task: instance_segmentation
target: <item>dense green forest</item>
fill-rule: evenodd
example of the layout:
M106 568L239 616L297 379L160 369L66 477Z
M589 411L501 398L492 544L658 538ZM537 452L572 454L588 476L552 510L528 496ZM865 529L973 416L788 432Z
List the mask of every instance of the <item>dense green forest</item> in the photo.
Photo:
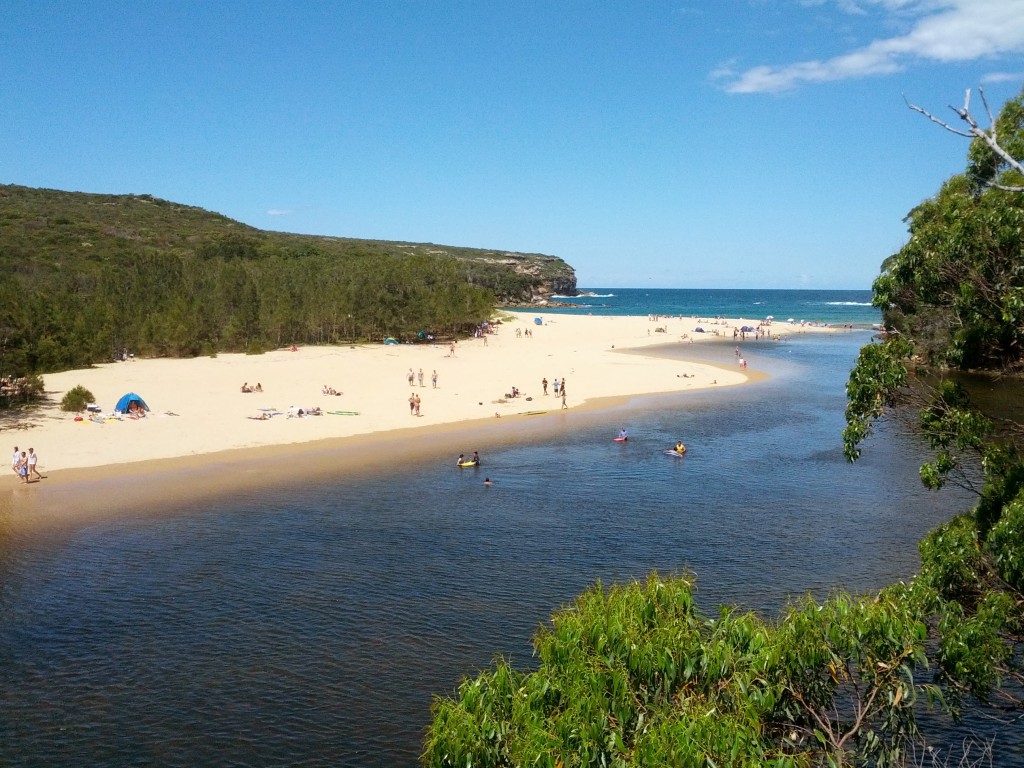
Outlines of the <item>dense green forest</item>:
M207 211L142 195L100 195L0 185L0 268L6 278L0 282L0 375L26 375L66 369L106 360L125 347L140 355L189 356L225 351L255 352L291 344L318 344L396 338L415 339L420 331L442 337L461 335L490 316L496 303L524 302L539 294L575 290L574 270L556 257L433 245L308 236L262 231Z
M967 169L909 215L910 242L886 262L874 287L874 299L890 325L886 340L865 346L849 378L845 450L850 461L869 449L872 426L878 419L913 415L935 457L920 470L923 484L936 490L952 481L975 492L978 504L928 535L920 544L921 569L914 579L862 597L838 592L820 605L809 599L789 606L775 621L727 609L712 618L696 611L690 579L658 577L608 588L598 584L560 612L534 637L537 669L523 673L500 659L491 670L464 681L453 698L437 698L423 756L426 766L818 766L992 765L1001 745L966 741L957 753L931 754L920 726L922 711L934 706L957 718L968 710L996 717L1019 732L1024 700L1024 466L1019 447L1024 425L1006 415L981 413L952 373L961 368L987 369L1005 376L1021 369L1024 316L1024 92L1006 105L988 134L974 133Z

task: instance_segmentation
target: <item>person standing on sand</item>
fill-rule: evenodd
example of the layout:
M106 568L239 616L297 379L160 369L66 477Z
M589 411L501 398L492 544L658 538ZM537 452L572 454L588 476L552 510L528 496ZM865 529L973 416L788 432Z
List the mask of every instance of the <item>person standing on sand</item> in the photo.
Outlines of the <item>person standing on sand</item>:
M545 397L548 393L548 381L545 376L542 380L543 395L544 393Z
M27 464L29 477L34 474L38 479L43 479L43 476L39 473L37 468L38 456L34 451L34 449L30 447L28 451Z
M431 378L432 382L432 386L435 390L437 388L438 376L436 369L434 369Z
M14 451L12 456L11 465L12 471L17 475L19 475L19 467L21 454L20 454L18 446L14 446Z
M566 401L566 393L563 385L561 393L561 406L564 410L568 408Z
M410 415L414 415L415 405L415 394L411 395L410 394L409 403Z
M424 387L424 372L421 367L418 372L418 383L420 387Z
M556 377L553 381L553 391L556 398L559 394L559 390L560 386L559 383L559 379Z
M414 385L415 374L412 368L409 368L407 375L407 380L410 387Z
M420 412L421 404L421 399L418 393L413 395L414 401L414 415L418 417L422 414Z

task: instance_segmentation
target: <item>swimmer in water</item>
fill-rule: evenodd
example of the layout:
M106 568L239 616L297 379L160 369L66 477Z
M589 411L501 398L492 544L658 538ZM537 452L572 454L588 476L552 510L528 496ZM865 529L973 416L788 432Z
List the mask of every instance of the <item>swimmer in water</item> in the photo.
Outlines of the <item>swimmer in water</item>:
M482 483L486 486L490 486L492 485L492 481L488 478L485 478L484 482Z

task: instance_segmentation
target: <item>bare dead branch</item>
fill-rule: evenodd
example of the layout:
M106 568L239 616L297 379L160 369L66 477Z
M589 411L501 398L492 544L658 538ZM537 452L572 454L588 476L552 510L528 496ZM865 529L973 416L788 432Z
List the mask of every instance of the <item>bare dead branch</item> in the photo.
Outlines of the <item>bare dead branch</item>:
M960 108L948 105L969 127L969 131L958 130L919 106L912 103L904 96L904 101L910 109L923 115L946 130L962 137L981 140L1004 162L1010 167L1024 175L1024 165L1012 156L999 144L996 129L996 122L982 88L978 87L989 121L989 129L982 129L970 112L970 89L966 89L964 106ZM1024 191L1024 186L1011 186L999 184L995 182L986 182L987 187L1018 193Z
M912 103L907 100L904 94L904 101L910 109L919 113L948 131L957 135L967 138L972 138L972 134L958 130L935 116L921 107Z

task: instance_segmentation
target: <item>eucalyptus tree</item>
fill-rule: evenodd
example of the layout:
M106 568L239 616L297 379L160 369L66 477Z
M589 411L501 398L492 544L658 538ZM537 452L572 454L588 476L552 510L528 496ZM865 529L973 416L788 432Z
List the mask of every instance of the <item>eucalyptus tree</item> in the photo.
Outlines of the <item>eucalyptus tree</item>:
M848 458L855 461L876 420L915 409L920 429L935 455L921 467L921 482L935 490L952 481L976 493L976 505L930 534L921 544L922 571L900 598L927 617L935 662L945 701L954 712L964 705L978 705L1018 714L1022 709L1024 617L1024 466L1020 449L1024 425L1005 413L983 413L974 406L966 388L949 375L951 369L987 370L1018 381L1024 365L1024 215L1024 91L982 130L968 111L969 101L956 113L972 128L967 170L947 182L934 198L917 207L909 216L910 241L883 265L883 273L874 283L874 303L881 308L888 325L885 340L864 347L850 376L844 446Z

